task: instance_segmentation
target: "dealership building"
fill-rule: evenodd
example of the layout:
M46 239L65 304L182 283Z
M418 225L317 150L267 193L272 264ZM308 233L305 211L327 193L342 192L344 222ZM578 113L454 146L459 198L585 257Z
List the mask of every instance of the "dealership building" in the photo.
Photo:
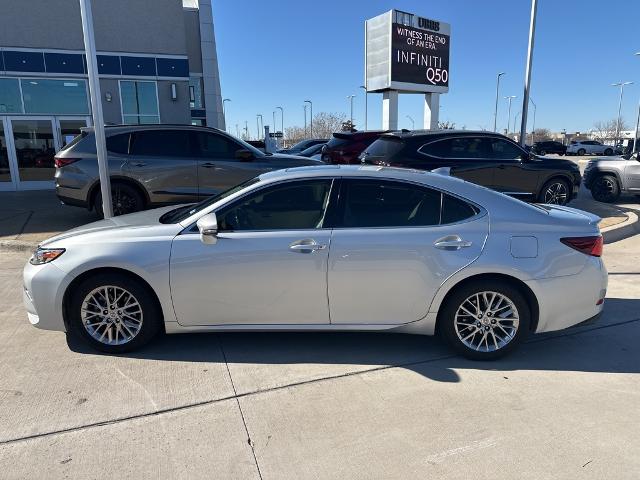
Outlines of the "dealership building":
M94 27L104 120L106 124L165 123L206 125L225 129L218 70L211 0L92 0ZM0 191L53 188L54 154L74 137L81 127L92 124L79 0L30 0L26 2L4 2L0 19Z

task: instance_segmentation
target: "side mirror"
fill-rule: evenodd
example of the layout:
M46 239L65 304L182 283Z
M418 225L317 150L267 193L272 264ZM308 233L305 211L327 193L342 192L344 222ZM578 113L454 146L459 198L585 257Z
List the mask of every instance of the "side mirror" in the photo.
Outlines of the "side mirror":
M249 161L253 159L254 157L253 153L251 151L243 149L242 149L235 151L235 158L241 161Z
M198 220L196 224L200 233L200 238L203 244L216 244L217 240L218 227L216 214L212 212L202 217Z

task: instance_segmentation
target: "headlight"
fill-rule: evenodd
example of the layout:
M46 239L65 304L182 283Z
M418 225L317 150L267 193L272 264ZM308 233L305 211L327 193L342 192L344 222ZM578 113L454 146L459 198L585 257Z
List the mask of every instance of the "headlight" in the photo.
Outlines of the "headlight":
M35 265L40 265L48 263L54 260L64 253L66 249L60 248L52 248L50 249L46 248L38 247L29 260L30 264Z

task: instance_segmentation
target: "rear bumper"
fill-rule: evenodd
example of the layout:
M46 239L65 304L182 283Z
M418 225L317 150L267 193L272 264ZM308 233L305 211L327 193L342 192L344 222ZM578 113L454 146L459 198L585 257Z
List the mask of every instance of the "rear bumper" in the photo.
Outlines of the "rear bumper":
M604 304L598 305L598 301L605 297L608 281L607 271L601 259L596 257L589 257L584 268L576 275L531 280L526 282L534 292L539 301L539 319L536 333L560 330L581 324L586 321L594 321L601 314Z
M84 199L80 199L68 196L60 192L58 187L56 187L56 194L59 200L65 205L74 206L78 207L89 208L88 202Z

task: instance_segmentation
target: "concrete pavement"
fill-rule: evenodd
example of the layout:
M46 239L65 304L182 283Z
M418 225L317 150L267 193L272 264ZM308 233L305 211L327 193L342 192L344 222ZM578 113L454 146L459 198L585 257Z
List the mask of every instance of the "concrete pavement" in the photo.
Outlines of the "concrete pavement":
M599 478L634 479L640 477L640 445L636 428L640 421L640 352L636 346L640 333L640 236L605 246L605 260L612 274L604 314L597 325L532 337L515 355L493 363L470 362L454 355L438 339L396 334L220 334L165 336L140 353L118 356L99 355L55 332L40 331L29 326L21 303L20 271L27 254L4 252L0 274L0 469L2 478L108 478L113 476L143 478L440 478L444 479L491 478Z

